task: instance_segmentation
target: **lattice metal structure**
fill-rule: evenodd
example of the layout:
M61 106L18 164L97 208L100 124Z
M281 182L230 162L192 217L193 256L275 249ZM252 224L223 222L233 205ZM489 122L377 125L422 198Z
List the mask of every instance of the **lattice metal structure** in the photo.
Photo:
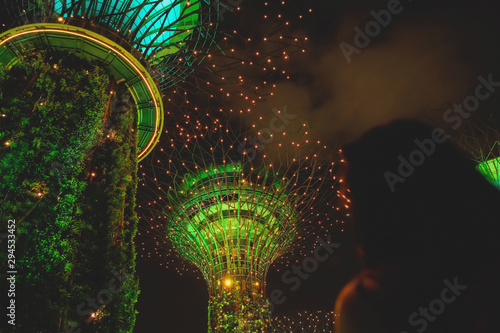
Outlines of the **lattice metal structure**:
M162 90L173 86L171 78L184 79L192 72L191 68L204 58L193 55L207 49L215 42L216 29L218 20L216 6L209 0L164 0L160 1L152 0L143 1L135 0L120 1L114 0L93 1L55 0L49 10L59 17L63 17L69 24L84 25L91 30L96 28L105 35L109 34L119 36L125 45L129 44L135 55L145 66L156 80ZM183 62L182 66L177 66L180 58Z
M268 265L288 247L294 238L298 215L294 208L297 197L287 191L287 180L278 177L272 168L253 169L247 164L237 162L223 165L211 165L196 173L184 175L184 179L175 185L171 198L173 205L172 211L169 215L170 237L180 253L191 262L197 263L213 292L229 283L250 287L259 291L263 284Z
M477 169L493 185L500 189L500 135L498 119L492 114L482 118L477 118L463 123L460 133L455 139L459 147L465 150L473 159L477 165Z
M263 154L250 154L246 148L256 148L247 145L252 133L233 121L226 122L216 118L209 127L188 117L193 126L178 126L167 133L172 135L167 144L153 154L151 166L143 167L144 189L151 189L151 199L141 204L147 212L143 218L149 222L149 229L142 232L152 235L153 243L148 246L155 248L159 256L168 254L171 249L198 269L207 283L209 295L209 332L270 332L270 305L266 299L265 290L267 272L272 263L280 258L296 244L318 236L315 232L336 223L335 217L342 220L346 213L337 208L337 191L340 180L337 176L339 160L323 159L319 153L324 147L311 142L308 153L292 151L291 146L297 147L308 141L305 135L302 142L277 143L266 148L274 151L273 157Z
M137 108L139 125L139 159L144 158L152 149L157 142L161 133L163 124L163 107L161 91L175 84L173 78L183 79L191 72L190 67L203 60L203 56L194 56L214 43L217 24L217 16L214 12L216 7L207 0L164 0L160 1L116 0L22 0L18 7L20 20L13 20L14 27L0 35L0 65L6 69L25 56L41 50L61 49L71 52L77 57L100 61L107 66L118 81L123 81L128 86ZM6 6L11 11L16 10L11 6ZM177 66L181 59L183 66ZM19 26L20 22L28 23Z
M165 55L175 53L179 51L187 38L191 35L201 19L200 9L202 5L201 1L170 0L156 1L142 1L136 0L120 1L112 0L90 1L55 0L49 9L54 14L69 20L74 19L85 19L114 31L119 36L130 43L134 48L141 52L144 59L159 58Z
M273 319L273 333L333 333L335 321L338 315L331 311L306 311L288 316L280 316Z

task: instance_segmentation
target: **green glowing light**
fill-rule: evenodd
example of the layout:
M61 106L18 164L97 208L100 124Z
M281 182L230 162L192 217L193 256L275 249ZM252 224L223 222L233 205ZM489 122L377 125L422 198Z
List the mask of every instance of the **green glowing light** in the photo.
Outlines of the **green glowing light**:
M490 160L480 163L476 168L488 181L496 187L500 189L500 157L495 159Z
M151 55L162 56L176 52L178 48L174 46L188 37L199 23L199 18L200 1L172 0L142 1L138 0L120 1L103 0L99 1L89 0L80 1L70 0L55 0L54 7L55 13L65 18L76 17L82 17L92 19L97 18L101 24L121 33L147 57Z
M171 239L177 243L183 255L201 266L207 253L211 253L210 261L217 270L203 273L207 279L222 280L228 271L239 272L238 275L245 276L251 271L260 276L259 281L264 276L265 264L275 259L278 253L290 243L293 237L285 237L280 245L273 243L283 234L290 234L281 229L294 229L296 214L284 186L274 186L281 184L267 177L273 173L259 171L245 173L241 163L221 166L212 166L196 174L186 174L176 193L171 193L171 197L177 204L170 216L170 224L174 226L171 231ZM259 257L264 262L257 264L249 261L245 268L244 260L251 261ZM229 255L238 258L238 260L226 257ZM185 237L189 237L189 242L185 242ZM214 249L223 249L215 252Z
M178 82L171 78L183 80L192 74L195 67L203 61L204 56L198 56L215 43L217 31L217 22L219 18L217 11L210 0L22 0L28 4L28 10L19 14L28 17L33 15L37 17L41 11L48 16L43 18L43 23L58 23L87 29L114 41L138 59L146 67L162 90L170 88Z

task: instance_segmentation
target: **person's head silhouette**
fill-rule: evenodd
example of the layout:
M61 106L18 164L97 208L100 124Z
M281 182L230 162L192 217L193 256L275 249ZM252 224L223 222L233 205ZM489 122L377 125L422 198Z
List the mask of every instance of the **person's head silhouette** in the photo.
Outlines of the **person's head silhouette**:
M415 120L398 120L384 126L376 127L343 149L347 165L346 181L351 192L356 228L365 263L369 267L375 267L386 262L398 262L446 255L450 265L473 261L475 256L486 250L496 249L500 212L500 192L486 181L475 169L474 164L446 139L444 133Z

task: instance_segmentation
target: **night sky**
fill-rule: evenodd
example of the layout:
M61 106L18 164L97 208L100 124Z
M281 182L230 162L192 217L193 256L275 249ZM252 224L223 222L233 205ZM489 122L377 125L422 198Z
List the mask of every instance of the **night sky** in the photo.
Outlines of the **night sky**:
M288 106L288 113L297 114L306 120L316 135L333 146L351 141L370 128L397 118L418 118L443 127L442 113L454 103L461 102L477 84L477 77L492 75L500 81L499 65L500 53L498 39L500 29L499 10L495 1L445 1L403 0L399 5L394 1L288 1L284 15L296 17L297 13L304 14L304 20L294 24L297 34L309 36L306 55L293 61L291 80L278 84L277 93L255 108L254 115L266 115L273 107ZM138 266L141 283L141 293L137 307L140 312L137 319L136 332L162 332L193 333L206 332L208 295L204 281L195 275L181 276L173 270L164 269L152 262L140 260ZM359 266L349 230L335 237L343 245L294 292L281 279L281 272L271 271L268 275L268 293L275 288L283 289L287 298L284 304L276 307L274 315L290 314L306 310L332 310L339 290L355 275ZM339 45L343 42L355 46L356 27L364 31L366 23L374 20L371 11L379 12L390 5L400 12L391 16L391 21L357 53L353 53L348 63ZM244 16L250 12L254 14L260 10L255 1L243 0L235 19L245 23ZM500 94L482 102L477 114L490 112L498 108ZM313 13L306 13L310 7Z

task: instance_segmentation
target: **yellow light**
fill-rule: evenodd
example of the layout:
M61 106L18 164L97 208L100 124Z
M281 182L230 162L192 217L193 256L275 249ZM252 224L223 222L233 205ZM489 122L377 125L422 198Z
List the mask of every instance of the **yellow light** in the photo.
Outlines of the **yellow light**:
M58 17L58 21L61 22L63 21L63 18L62 17Z
M225 282L226 286L229 286L227 287L231 286L231 282L232 283L230 279L226 279Z

